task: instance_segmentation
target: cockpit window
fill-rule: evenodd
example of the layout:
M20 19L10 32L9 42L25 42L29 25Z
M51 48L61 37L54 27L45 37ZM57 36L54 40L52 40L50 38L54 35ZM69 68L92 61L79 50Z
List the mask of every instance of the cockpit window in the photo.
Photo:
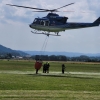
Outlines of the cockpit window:
M37 21L37 19L36 19L33 21L34 25Z
M37 19L35 19L34 22L37 22Z

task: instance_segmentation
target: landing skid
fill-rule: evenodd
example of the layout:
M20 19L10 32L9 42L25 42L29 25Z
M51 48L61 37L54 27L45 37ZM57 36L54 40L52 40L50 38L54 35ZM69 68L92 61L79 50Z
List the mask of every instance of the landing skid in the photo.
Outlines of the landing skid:
M49 38L50 34L52 36L62 36L60 35L56 34L58 35L48 33L42 32L43 33L39 33L31 31L32 33L37 34L43 34L48 36Z

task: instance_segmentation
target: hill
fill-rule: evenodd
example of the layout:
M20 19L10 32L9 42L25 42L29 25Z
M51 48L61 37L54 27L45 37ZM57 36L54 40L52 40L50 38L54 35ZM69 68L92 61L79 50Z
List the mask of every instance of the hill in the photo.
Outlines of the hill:
M55 52L57 51L53 52L45 51L46 52L34 51L25 51L13 50L4 46L0 45L0 55L6 55L4 54L10 53L14 56L21 56L32 55L30 56L35 55L42 55L40 54L45 55L49 55L47 56L53 55L57 55L55 56L59 55L63 55L69 57L75 57L79 56L84 55L91 57L100 57L100 53L95 54L91 53L82 53L68 52Z
M31 55L41 55L41 54L50 56L51 55L62 55L70 57L75 57L79 56L84 55L91 57L93 56L94 57L100 57L100 53L95 54L93 53L83 53L69 52L55 52L57 51L53 52L45 51L46 52L34 51L23 51Z
M15 56L23 56L28 55L28 54L21 51L13 50L4 46L0 45L0 55L4 55L8 53L10 53Z

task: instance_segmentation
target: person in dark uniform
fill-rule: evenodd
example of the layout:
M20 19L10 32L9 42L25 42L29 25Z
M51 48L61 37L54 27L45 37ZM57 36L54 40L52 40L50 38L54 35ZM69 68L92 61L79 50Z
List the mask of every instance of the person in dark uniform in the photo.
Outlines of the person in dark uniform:
M65 69L65 65L63 63L62 65L62 74L64 74Z
M49 69L50 65L48 61L47 66L47 73L49 73Z
M44 64L43 67L43 73L46 73L46 64Z
M49 73L49 69L50 65L49 62L47 64L46 62L43 66L43 73Z

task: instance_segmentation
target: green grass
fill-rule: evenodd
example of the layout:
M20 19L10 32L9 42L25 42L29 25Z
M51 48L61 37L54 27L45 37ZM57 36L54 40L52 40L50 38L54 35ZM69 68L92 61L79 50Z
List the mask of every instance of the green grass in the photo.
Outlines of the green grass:
M61 67L62 63L64 63L66 67L66 71L73 72L100 72L100 63L78 63L64 62L50 62L50 71L57 71L55 72L59 71L57 72L61 71ZM2 61L1 59L0 64L0 70L4 70L17 71L15 70L20 71L35 71L34 67L34 63L36 62L32 61L26 61L28 60L24 61L12 60L8 61L6 60ZM42 68L41 69L42 71Z
M97 77L97 79L93 78L79 77L74 76L76 75L70 76L68 76L64 77L66 76L56 75L55 76L49 75L51 76L44 75L46 76L38 75L39 76L35 75L24 75L16 74L18 75L14 74L0 74L0 81L1 79L0 86L0 90L62 90L77 91L87 91L85 90L92 91L100 91L100 81Z
M8 60L10 61L6 60L3 60L5 61L0 61L0 70L10 70L15 71L16 70L23 71L27 70L25 71L30 70L31 70L35 67L32 66L34 66L34 62L30 61L32 62L28 61L20 61L16 60L18 61L14 60Z
M98 63L78 63L64 62L67 68L66 69L67 71L72 72L87 72L91 73L90 75L86 74L73 74L65 73L63 76L61 73L61 66L62 62L50 62L50 73L48 74L43 74L42 71L42 67L38 75L35 74L34 63L34 61L8 61L4 60L6 61L0 61L0 100L100 100L100 74L96 75L92 75L92 73L100 73L100 64ZM57 72L59 73L56 73Z

